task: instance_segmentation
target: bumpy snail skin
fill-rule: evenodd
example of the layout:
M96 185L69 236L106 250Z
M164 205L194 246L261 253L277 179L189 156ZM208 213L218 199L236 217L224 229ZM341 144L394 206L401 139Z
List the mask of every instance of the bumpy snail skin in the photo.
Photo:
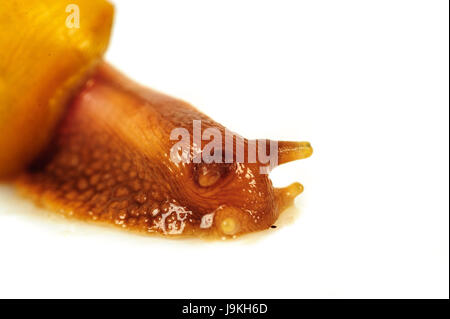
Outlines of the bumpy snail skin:
M297 183L282 189L275 189L266 174L260 174L261 164L244 162L222 163L176 163L170 159L170 150L175 142L170 140L170 133L175 128L183 128L193 134L192 124L194 120L202 120L202 129L216 128L223 132L225 128L201 113L189 104L135 84L106 64L102 64L70 105L68 112L56 133L54 141L41 159L35 163L30 171L22 175L18 180L20 187L42 205L78 218L112 224L137 231L166 235L189 236L230 237L268 228L275 222L279 215L302 191L302 186ZM310 156L313 150L307 142L278 142L279 162L283 163ZM246 149L250 141L244 140Z
M63 114L69 100L84 82L89 74L100 61L108 45L113 16L113 7L105 0L78 0L74 1L54 0L7 0L0 3L0 178L10 175L24 168L48 142L57 123ZM68 16L66 9L68 4L76 4L82 15L81 28L69 27L66 23Z

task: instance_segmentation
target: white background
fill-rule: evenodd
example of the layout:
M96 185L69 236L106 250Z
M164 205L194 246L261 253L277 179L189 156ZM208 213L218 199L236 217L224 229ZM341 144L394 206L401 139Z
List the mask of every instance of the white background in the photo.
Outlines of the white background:
M282 186L297 180L304 184L306 190L297 200L298 212L287 212L283 227L234 241L208 242L193 240L170 240L139 236L112 229L65 220L36 208L7 185L0 186L0 297L34 297L261 298L346 297L367 298L449 297L449 157L448 140L449 126L448 1L197 1L117 1L115 29L107 59L139 82L190 102L219 122L249 138L266 138L310 141L316 150L312 158L280 167L271 175L276 186Z

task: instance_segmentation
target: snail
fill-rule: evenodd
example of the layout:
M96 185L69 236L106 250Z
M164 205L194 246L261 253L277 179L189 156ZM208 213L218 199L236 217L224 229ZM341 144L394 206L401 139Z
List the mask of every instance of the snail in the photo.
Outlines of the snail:
M298 182L284 188L274 188L267 173L277 165L309 157L313 152L308 142L249 140L231 132L222 126L187 103L135 83L101 59L108 45L114 10L111 4L104 0L72 0L86 16L82 16L80 28L68 28L65 22L67 1L47 0L30 0L26 2L12 0L0 6L0 150L0 176L12 176L17 186L38 204L55 211L84 220L115 225L128 230L172 237L188 236L226 238L270 228L282 213L304 189ZM266 160L273 150L275 154L274 162ZM216 136L223 137L211 147L211 142ZM209 139L195 140L195 135Z

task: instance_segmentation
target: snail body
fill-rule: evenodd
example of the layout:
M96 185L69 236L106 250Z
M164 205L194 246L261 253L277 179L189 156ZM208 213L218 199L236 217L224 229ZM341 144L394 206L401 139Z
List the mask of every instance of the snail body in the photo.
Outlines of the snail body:
M211 136L211 131L226 137L226 128L208 117L189 104L161 93L138 85L98 58L99 52L88 56L77 70L77 80L57 91L62 91L65 98L58 100L59 115L48 127L47 137L26 157L20 153L0 161L5 172L16 171L32 160L31 164L16 177L16 183L24 192L42 206L80 219L105 223L140 232L171 236L232 237L269 228L277 219L281 213L303 189L299 182L284 188L274 188L267 174L274 166L251 156L257 141L248 140L237 135L233 137L231 152L227 147L225 138L212 150L208 141L195 142L195 134ZM308 157L312 154L312 148L308 142L267 142L264 153L275 145L276 165ZM174 140L175 132L185 132L190 137L185 140ZM217 155L212 161L199 159L198 155L212 154ZM15 157L23 159L17 167L8 167ZM47 106L54 102L54 97L40 100ZM241 158L233 151L242 148L245 155ZM177 143L186 149L179 152L173 147ZM39 125L39 119L29 120L33 127ZM202 124L198 133L193 125L198 122ZM90 1L103 8L104 1ZM29 144L24 143L17 149L26 150ZM48 91L55 95L55 88ZM178 161L174 153L183 159ZM216 149L225 150L216 154Z

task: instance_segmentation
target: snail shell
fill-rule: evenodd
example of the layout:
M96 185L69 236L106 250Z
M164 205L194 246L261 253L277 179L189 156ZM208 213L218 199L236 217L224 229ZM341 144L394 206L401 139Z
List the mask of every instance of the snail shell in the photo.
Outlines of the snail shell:
M86 80L89 75L100 61L108 45L113 18L114 9L109 2L102 0L77 0L76 3L82 15L81 28L71 27L66 24L68 14L65 9L70 2L55 0L7 0L0 3L0 161L0 177L4 177L19 171L32 161L41 150L48 144L56 125L63 115L69 101Z

